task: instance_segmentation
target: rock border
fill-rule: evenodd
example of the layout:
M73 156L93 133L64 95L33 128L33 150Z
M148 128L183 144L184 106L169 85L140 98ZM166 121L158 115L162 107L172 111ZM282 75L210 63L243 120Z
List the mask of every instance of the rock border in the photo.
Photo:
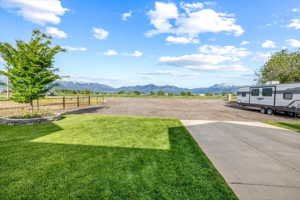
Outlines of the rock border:
M0 117L0 125L7 125L11 126L24 125L30 125L39 124L50 123L50 122L58 120L62 118L62 114L60 113L58 113L54 115L55 116L41 118L37 118L21 119L12 118Z
M60 113L56 113L54 116L41 118L37 118L21 119L4 117L0 117L0 125L7 125L11 126L26 125L43 124L53 122L51 121L56 121L61 119L63 115L68 114L74 114L78 111L83 110L89 108L100 108L104 106L102 105L100 106L93 106L78 108L70 110L65 111Z

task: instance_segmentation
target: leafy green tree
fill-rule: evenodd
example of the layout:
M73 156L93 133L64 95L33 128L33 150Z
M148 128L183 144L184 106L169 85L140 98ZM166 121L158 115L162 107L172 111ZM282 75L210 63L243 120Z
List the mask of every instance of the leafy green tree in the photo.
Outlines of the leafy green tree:
M180 94L182 96L186 96L186 92L185 91L181 91Z
M257 74L260 83L264 83L268 81L280 81L280 83L299 82L300 80L300 52L298 51L294 52L290 52L287 50L283 50L278 52L274 53Z
M133 91L133 94L136 95L141 95L141 92L139 91Z
M16 45L14 46L8 43L0 43L0 55L6 62L5 66L6 70L0 71L0 75L5 75L9 80L11 92L12 90L12 95L11 99L16 102L23 103L30 103L33 112L33 100L43 97L49 90L55 86L54 82L62 77L56 74L58 69L53 67L54 59L55 55L66 50L59 46L52 46L51 37L37 30L33 30L31 38L29 42L25 42L20 40L16 40Z
M82 91L81 89L80 94L89 95L93 93L91 90L87 89L83 90Z
M157 92L157 95L160 96L164 96L165 93L163 93L165 92L161 90Z
M152 91L150 91L150 95L154 95L156 94Z

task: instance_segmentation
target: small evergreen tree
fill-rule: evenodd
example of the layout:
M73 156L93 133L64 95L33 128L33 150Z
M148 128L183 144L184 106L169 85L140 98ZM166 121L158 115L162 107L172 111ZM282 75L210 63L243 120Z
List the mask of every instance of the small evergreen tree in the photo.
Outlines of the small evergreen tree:
M0 71L0 75L4 75L9 79L10 87L12 94L11 99L16 102L21 103L29 103L33 112L33 101L43 96L51 89L55 86L54 82L62 77L56 74L57 69L53 67L54 59L55 55L66 50L58 46L51 47L51 37L37 30L33 30L31 40L27 43L20 40L16 40L16 47L14 47L8 43L0 43L0 55L6 62L5 66L6 70Z

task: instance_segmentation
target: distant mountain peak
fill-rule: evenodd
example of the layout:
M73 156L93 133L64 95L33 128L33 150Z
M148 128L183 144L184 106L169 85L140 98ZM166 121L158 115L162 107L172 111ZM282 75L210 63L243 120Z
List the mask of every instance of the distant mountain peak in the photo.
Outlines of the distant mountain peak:
M161 90L168 93L175 93L177 94L183 91L187 91L191 92L195 94L206 93L214 93L231 92L235 92L238 90L239 86L235 86L224 83L219 84L215 84L209 87L197 88L192 89L184 88L179 87L171 85L166 85L160 86L153 84L142 85L130 86L115 88L108 85L97 83L91 83L71 81L59 81L59 86L55 87L58 88L62 89L79 90L84 90L88 89L95 92L114 93L120 91L130 92L133 91L139 91L144 93L157 92Z

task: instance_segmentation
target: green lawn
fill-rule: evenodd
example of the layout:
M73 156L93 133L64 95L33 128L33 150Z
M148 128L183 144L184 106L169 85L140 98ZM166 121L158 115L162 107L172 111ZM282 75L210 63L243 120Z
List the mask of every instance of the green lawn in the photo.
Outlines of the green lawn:
M163 199L190 200L237 199L233 193L213 166L182 125L179 120L173 119L146 118L136 117L122 117L91 115L68 115L65 119L49 124L29 126L0 126L0 200L28 199L32 200L57 199L95 199L99 200L108 199L130 200Z
M276 126L283 128L289 129L297 132L300 132L300 123L295 123L279 122L265 122L268 124Z

